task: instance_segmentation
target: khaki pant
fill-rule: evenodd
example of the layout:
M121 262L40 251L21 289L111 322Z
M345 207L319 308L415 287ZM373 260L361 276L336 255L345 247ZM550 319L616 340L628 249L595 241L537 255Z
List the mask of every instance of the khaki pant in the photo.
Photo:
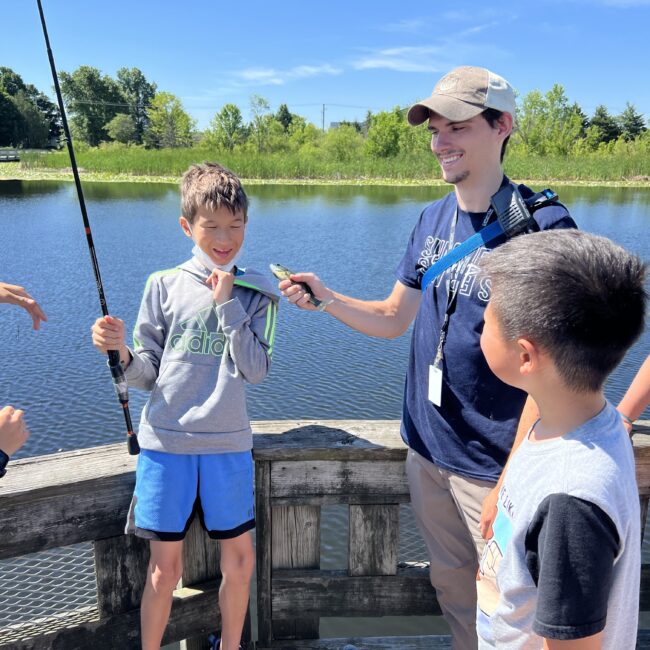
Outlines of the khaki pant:
M405 463L414 513L427 547L430 561L430 580L436 591L438 601L452 632L452 650L473 650L477 649L476 618L476 577L479 559L485 546L478 527L483 499L494 486L492 482L466 478L440 468L410 449Z

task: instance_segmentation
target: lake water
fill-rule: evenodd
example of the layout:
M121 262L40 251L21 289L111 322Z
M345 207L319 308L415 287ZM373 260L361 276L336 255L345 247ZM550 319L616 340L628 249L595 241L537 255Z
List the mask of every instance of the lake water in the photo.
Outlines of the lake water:
M0 406L9 403L26 410L32 436L17 458L123 441L124 422L104 359L91 345L89 328L101 313L74 187L71 183L0 181L0 280L26 286L42 305L50 319L38 333L31 330L31 320L22 310L0 306ZM251 201L242 265L267 271L269 262L278 262L294 270L315 270L331 288L362 298L375 299L386 297L395 282L395 270L422 207L447 193L447 188L400 188L335 186L251 186L248 190ZM327 315L302 312L283 302L279 314L272 374L260 385L249 387L249 412L252 419L399 419L409 343L408 334L394 341L371 339L348 329ZM172 267L190 257L191 244L178 227L179 198L176 187L156 184L83 184L109 310L126 321L128 332L132 329L146 278L153 271ZM557 191L582 229L609 237L650 261L650 189L561 188ZM650 335L647 331L609 380L606 391L612 402L619 400L637 369L650 351ZM324 568L332 568L343 557L347 536L340 532L344 514L333 509L323 540ZM376 634L423 633L440 629L423 623L386 622L371 627ZM324 621L321 634L368 633L367 622ZM147 394L130 391L132 418L136 424Z
M123 440L123 419L104 360L90 344L89 330L100 310L74 187L67 182L0 182L0 279L29 287L50 318L39 333L31 331L31 321L22 310L0 307L0 402L25 408L32 437L17 458L103 444ZM242 265L265 270L273 260L296 270L315 270L331 287L361 298L383 298L395 282L394 272L419 213L426 204L446 193L446 188L319 187L307 186L254 186L249 189L251 206ZM301 312L283 302L279 314L272 374L261 385L249 387L249 406L251 419L302 418L399 418L409 341L408 334L394 341L372 339L350 330L327 315ZM147 275L155 270L170 268L189 257L191 244L178 227L178 193L174 186L147 184L88 184L83 185L109 309L127 322L127 332L132 330ZM560 188L559 194L583 229L610 237L650 261L650 189ZM607 383L609 399L618 400L644 357L650 352L650 336L647 332ZM130 391L133 422L137 422L147 394Z

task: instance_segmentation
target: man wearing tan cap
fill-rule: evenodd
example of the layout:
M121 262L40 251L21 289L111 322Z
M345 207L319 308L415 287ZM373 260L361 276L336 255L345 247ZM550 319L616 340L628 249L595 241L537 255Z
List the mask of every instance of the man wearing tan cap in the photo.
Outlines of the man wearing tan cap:
M443 179L454 186L454 191L423 209L397 270L397 280L390 295L382 301L361 301L330 290L312 273L296 273L291 280L308 283L315 297L327 304L325 311L356 330L377 337L394 338L404 333L415 318L404 399L401 433L409 448L406 467L414 510L430 556L430 577L445 617L452 630L454 650L476 649L476 572L484 544L479 523L487 527L489 516L480 521L483 500L488 512L496 497L495 487L513 444L521 417L521 436L535 415L534 403L526 403L526 394L499 381L490 370L480 350L483 313L490 296L490 284L477 274L479 258L506 240L504 235L468 255L421 291L421 278L433 262L496 219L490 208L490 197L509 181L503 173L502 158L513 127L515 100L513 89L503 78L483 68L460 66L439 80L431 95L409 109L408 120L414 126L427 122L431 135L431 149L441 167ZM539 229L576 227L564 206L554 205L534 212ZM303 287L286 279L278 285L290 302L313 311ZM532 196L532 189L519 185L522 196Z

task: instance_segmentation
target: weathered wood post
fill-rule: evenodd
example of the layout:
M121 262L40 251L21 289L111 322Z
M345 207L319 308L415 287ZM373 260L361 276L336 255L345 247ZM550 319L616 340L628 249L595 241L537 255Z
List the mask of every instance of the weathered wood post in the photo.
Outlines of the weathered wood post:
M272 538L271 544L272 570L277 569L320 569L320 506L278 506L272 508L271 516ZM319 637L319 617L302 617L296 611L296 617L289 620L273 619L273 635L275 639L314 639Z
M140 646L139 606L145 581L149 555L148 542L131 535L122 535L93 542L95 571L97 588L97 603L99 620L108 619L116 615L132 613L132 627L127 632L127 637L120 639L121 646L128 650L138 650Z

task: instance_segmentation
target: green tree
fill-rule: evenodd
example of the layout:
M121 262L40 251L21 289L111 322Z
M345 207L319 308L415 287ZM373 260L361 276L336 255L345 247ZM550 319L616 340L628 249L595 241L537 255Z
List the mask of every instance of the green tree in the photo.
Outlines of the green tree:
M0 91L3 91L22 107L20 112L28 114L27 124L17 125L18 130L25 128L29 131L23 134L22 138L34 142L43 142L44 146L49 139L57 142L61 132L61 123L58 107L50 101L48 97L31 84L25 84L21 76L7 67L0 67ZM42 123L43 119L47 121L48 127L48 138L42 139ZM35 115L34 108L42 114L42 118ZM36 129L35 133L28 133L31 128ZM33 108L25 104L26 101L32 104ZM20 99L16 98L21 95Z
M288 133L290 148L304 154L313 153L317 151L324 137L322 131L312 123L307 123L303 117L299 116L295 116L289 128Z
M195 121L185 112L179 99L171 93L159 92L154 96L148 111L149 124L144 134L144 143L150 148L183 147L191 147L193 140L193 131L195 127Z
M282 103L279 107L277 112L275 115L275 120L281 124L285 132L287 132L293 120L293 116L290 112L286 104Z
M270 125L272 117L269 113L270 109L268 101L259 95L253 95L250 100L250 109L252 118L251 125L251 131L259 153L266 149Z
M245 138L245 131L241 112L237 105L227 102L211 121L206 137L208 143L216 146L221 149L232 151L236 145L241 144Z
M350 121L346 120L342 120L339 124L339 126L350 126L355 129L356 133L362 133L364 124L358 121L359 120Z
M268 123L267 128L266 150L270 152L287 152L293 147L288 133L280 122L273 115L267 115L266 119Z
M18 91L25 91L26 87L21 76L8 67L0 66L0 91L3 91L7 95L12 97L15 96Z
M588 128L590 123L589 118L578 103L574 102L571 109L575 115L579 118L581 127L580 128L580 133L579 137L585 137L587 128Z
M364 144L363 138L357 130L351 124L342 124L338 127L329 129L326 133L323 140L323 147L328 156L339 162L346 162L359 157L363 150Z
M147 111L156 93L157 87L155 83L151 83L147 81L143 73L137 68L130 68L122 67L117 72L117 78L118 84L126 102L129 106L128 110L136 130L135 142L141 144L143 140L143 135L148 124L148 116Z
M33 102L41 113L48 124L48 141L54 143L58 142L63 132L60 112L58 106L51 101L46 95L31 84L26 85L26 92L31 101Z
M26 129L23 117L10 96L4 91L0 89L0 146L5 146L16 147L20 145Z
M105 129L112 140L123 144L138 143L138 135L136 125L132 116L128 114L120 113L113 118L110 122L105 125Z
M403 119L400 108L398 107L389 112L381 112L373 115L365 144L366 151L370 156L383 157L383 158L396 156L399 152L400 137L406 125Z
M626 109L619 115L617 120L623 136L626 141L634 140L646 130L644 116L636 111L635 107L630 102L626 102Z
M36 105L25 91L19 90L14 97L11 98L22 117L22 121L23 127L19 145L26 148L43 148L48 144L50 125L45 115L40 111Z
M92 147L109 138L104 128L117 114L125 110L125 101L117 82L108 76L103 76L97 68L86 66L81 66L71 74L64 72L59 74L61 90L71 116L70 122L74 127L74 133Z
M576 109L576 105L570 105L562 85L556 84L544 96L537 90L532 91L525 96L520 109L517 114L517 136L523 143L528 152L540 155L567 155L580 135L582 128L582 120L580 114Z
M601 142L609 142L617 139L621 134L621 130L615 118L611 116L604 105L599 105L595 110L594 114L590 121L590 125L597 127L600 131L602 139Z

